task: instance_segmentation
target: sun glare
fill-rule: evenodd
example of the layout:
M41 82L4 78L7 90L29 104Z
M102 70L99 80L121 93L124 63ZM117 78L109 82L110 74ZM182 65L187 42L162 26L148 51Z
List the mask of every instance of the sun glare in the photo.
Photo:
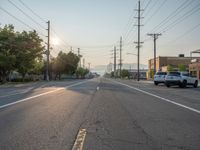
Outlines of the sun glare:
M52 39L52 44L55 45L59 45L59 39L55 37L53 38Z

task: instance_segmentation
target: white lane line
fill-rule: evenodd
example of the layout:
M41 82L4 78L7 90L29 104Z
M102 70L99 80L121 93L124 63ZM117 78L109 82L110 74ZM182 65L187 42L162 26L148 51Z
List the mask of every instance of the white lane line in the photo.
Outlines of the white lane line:
M98 85L96 88L97 91L100 89Z
M126 84L121 83L117 81L109 80L116 83L127 87L143 93L149 95L153 97L155 97L164 101L174 104L178 106L189 110L197 113L200 114L200 110L195 109L191 107L181 104L165 98L159 96L146 91L140 89Z
M86 129L80 129L76 138L76 140L73 146L72 150L83 150L84 141L86 136L86 132L87 134Z
M2 98L16 95L23 94L28 92L30 91L24 91L22 92L14 93L6 95L4 95L0 96L0 98Z
M58 91L70 88L71 87L76 86L87 82L90 80L86 80L86 81L81 82L70 85L63 88L58 88L54 90L43 93L36 95L30 97L15 101L15 102L10 103L0 106L0 109L13 105L19 103L32 99L45 95Z
M17 92L5 95L0 96L0 98L2 98L16 95L27 93L31 91L31 90L35 87L31 88L25 91L21 92ZM40 89L38 88L44 88L47 84L48 83L45 84L36 88ZM69 82L69 84L76 83L78 82L76 81L74 82ZM52 88L52 86L49 87ZM48 86L47 88L49 88Z

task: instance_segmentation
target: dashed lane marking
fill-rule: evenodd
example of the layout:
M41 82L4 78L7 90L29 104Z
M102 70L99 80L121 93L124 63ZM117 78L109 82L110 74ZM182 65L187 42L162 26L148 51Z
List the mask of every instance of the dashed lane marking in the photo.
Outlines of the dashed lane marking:
M98 91L100 89L98 85L96 89Z
M83 150L83 147L86 135L87 131L86 133L86 129L80 129L76 138L76 140L73 146L72 150Z

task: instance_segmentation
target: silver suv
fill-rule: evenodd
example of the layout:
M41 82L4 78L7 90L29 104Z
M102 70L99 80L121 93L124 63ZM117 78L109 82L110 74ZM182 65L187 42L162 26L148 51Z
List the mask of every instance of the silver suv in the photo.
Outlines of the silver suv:
M161 71L157 72L154 76L154 84L157 85L160 83L165 83L165 76L168 74L166 72L162 72Z
M168 88L169 87L172 85L180 85L178 86L184 88L188 85L194 85L192 86L196 88L198 86L198 82L197 78L193 77L187 72L179 72L175 71L177 72L170 72L166 75L165 80L165 84Z

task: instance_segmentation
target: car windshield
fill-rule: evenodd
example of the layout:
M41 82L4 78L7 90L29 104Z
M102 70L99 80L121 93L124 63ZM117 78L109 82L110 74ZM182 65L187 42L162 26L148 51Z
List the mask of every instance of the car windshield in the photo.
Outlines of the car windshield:
M167 75L172 76L180 76L180 72L169 72L169 74Z
M189 73L182 73L183 76L190 76Z
M164 72L157 72L156 75L166 75L168 73Z

